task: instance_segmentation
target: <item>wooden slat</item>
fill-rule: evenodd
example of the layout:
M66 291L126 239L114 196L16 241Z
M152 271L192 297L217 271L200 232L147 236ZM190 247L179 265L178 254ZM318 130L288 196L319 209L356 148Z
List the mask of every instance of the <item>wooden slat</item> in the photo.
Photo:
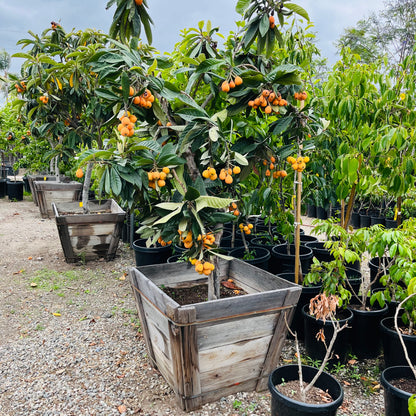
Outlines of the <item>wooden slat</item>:
M169 313L171 316L174 312L180 305L168 296L161 290L150 280L145 276L136 268L131 268L130 271L135 286L146 298L150 302L158 309L163 313L167 315L168 314L167 310L169 309Z
M95 224L87 225L89 224L75 225L68 225L69 235L72 237L100 236L111 236L114 230L114 224L108 223L99 224Z
M157 364L157 368L163 376L168 383L172 386L174 386L175 382L174 375L172 367L174 362L168 359L167 358L156 346L153 351L154 353L155 360Z
M237 259L233 259L230 263L229 273L229 277L238 281L248 293L280 289L285 289L289 287L294 287L299 286L294 283L288 281L256 267Z
M255 381L251 380L249 381L243 381L240 383L234 383L228 386L223 386L218 389L213 391L203 392L201 396L202 403L208 403L216 401L222 398L222 397L226 397L241 391L253 391ZM189 411L195 410L198 408L193 408L189 406L186 406L186 410ZM184 402L187 402L186 398Z
M259 375L259 381L256 387L256 391L262 391L267 389L267 384L268 376L277 365L286 337L288 327L292 321L295 308L294 308L280 312L278 318L272 339L269 345L269 349L266 356ZM298 292L288 291L284 304L287 305L293 305L297 303L300 295Z
M197 337L197 330L195 325L191 325L182 327L182 347L183 367L182 371L183 377L183 391L185 396L188 397L193 398L193 403L188 403L188 406L195 407L201 405L201 400L199 396L201 392L198 346ZM182 316L178 319L182 322L187 322L191 323L195 321L195 309L191 306L183 308L179 309Z
M276 290L260 293L250 294L242 296L227 298L196 304L195 306L197 314L197 321L216 320L224 319L228 317L239 316L250 314L260 313L282 307L286 294L286 290ZM296 289L287 289L290 290L298 290ZM299 286L299 292L301 289Z
M137 286L136 276L132 268L129 272L130 283L133 290L133 294L136 302L136 307L138 312L141 325L141 329L147 348L150 357L153 363L155 363L156 359L155 355L151 341L148 327L147 318L143 305L143 301L142 297L139 292L135 289Z
M213 371L222 367L226 363L230 366L236 365L249 359L256 357L263 357L263 362L268 348L269 342L272 337L271 335L266 337L254 339L226 345L214 348L200 352L200 361L199 365L201 374L209 371Z
M198 347L201 352L205 350L225 345L272 335L274 331L277 320L276 313L263 315L246 318L238 318L224 322L199 325L197 329L198 335ZM244 327L244 331L240 330Z
M253 380L250 384L250 391L253 391L257 382L258 370L264 359L263 355L260 357L252 357L246 361L231 365L227 363L223 362L224 365L220 368L207 372L201 373L201 380L202 392L214 391L221 388L221 387L243 382L249 380ZM240 386L240 387L238 391L242 391Z
M144 316L148 325L152 325L161 335L159 335L168 341L170 334L170 330L168 320L166 316L161 313L161 312L154 308L152 304L147 301L146 299L142 299L142 305ZM166 345L165 348L167 357L170 353L167 350ZM134 292L138 293L137 291Z

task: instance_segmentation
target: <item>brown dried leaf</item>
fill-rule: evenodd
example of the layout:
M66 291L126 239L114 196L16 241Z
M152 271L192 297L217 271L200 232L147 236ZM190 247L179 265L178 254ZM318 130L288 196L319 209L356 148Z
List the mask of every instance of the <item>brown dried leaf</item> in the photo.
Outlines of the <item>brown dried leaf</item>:
M227 280L223 280L225 281L221 281L221 283L224 287L234 290L242 290L242 289L234 284L234 283Z
M121 405L119 405L117 409L118 409L119 413L126 413L127 411L127 407L123 404Z

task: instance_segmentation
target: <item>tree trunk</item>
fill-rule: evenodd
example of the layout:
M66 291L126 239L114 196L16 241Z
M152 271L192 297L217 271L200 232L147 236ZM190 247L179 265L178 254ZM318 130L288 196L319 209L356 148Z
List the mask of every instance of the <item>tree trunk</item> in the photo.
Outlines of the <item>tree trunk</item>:
M82 205L84 214L88 214L90 212L89 209L89 202L88 204L89 196L89 192L91 181L91 177L93 165L93 162L88 162L85 174L82 192Z

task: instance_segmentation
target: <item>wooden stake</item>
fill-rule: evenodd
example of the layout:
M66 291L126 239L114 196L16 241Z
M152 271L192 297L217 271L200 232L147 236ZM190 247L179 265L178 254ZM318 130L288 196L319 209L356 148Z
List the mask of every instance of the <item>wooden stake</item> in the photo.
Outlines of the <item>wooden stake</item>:
M296 176L297 180L296 206L295 221L295 283L298 284L301 278L300 249L300 232L301 210L301 198L302 176L302 172L298 171Z

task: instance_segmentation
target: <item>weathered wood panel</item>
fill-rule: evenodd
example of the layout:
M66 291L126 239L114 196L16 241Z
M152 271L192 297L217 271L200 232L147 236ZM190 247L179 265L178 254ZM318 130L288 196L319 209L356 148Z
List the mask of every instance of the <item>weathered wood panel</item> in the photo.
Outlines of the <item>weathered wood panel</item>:
M228 386L244 382L251 381L249 385L250 391L254 390L257 383L257 378L259 373L259 369L263 363L264 357L260 356L261 357L252 357L248 360L244 362L241 362L235 365L227 365L228 363L224 361L223 363L223 367L207 372L201 373L201 380L202 392L213 392L219 389L223 386ZM217 399L223 396L223 392L217 392Z
M260 314L270 312L279 308L290 307L290 305L282 306L286 297L286 292L281 290L274 290L272 291L264 292L229 298L225 298L209 302L199 303L195 305L197 316L197 321L202 322L209 320L217 320L235 316L243 316L249 314ZM216 306L211 305L215 301ZM286 290L297 290L289 288Z
M164 285L194 284L199 278L195 278L196 273L185 264L152 265L131 269L130 276L135 296L141 299L141 318L145 319L149 342L154 339L154 360L159 369L176 393L179 405L187 411L193 410L208 402L239 391L251 391L263 386L268 374L277 363L286 333L286 326L282 318L286 313L289 317L289 322L301 291L301 287L279 279L261 270L252 274L248 265L241 261L234 260L241 263L233 269L236 281L247 286L253 293L247 295L183 306L179 305L157 286ZM227 277L230 262L220 262L219 271L223 277ZM167 324L169 328L169 336L165 338ZM262 292L262 286L273 289ZM170 361L166 351L170 351ZM166 360L172 362L170 367Z
M167 357L170 358L169 340L170 336L170 330L168 321L166 317L161 313L153 308L151 304L145 299L142 300L143 308L143 312L147 321L150 335L155 344L159 346L160 350L164 352Z
M110 223L100 223L98 224L93 224L89 225L85 224L81 225L70 225L68 228L70 237L84 237L93 235L94 236L111 236L114 231L114 224Z
M57 181L34 181L34 188L42 218L53 218L54 214L52 206L52 202L61 203L66 202L70 202L78 200L80 196L82 188L82 184L77 182L62 183Z
M272 337L268 335L268 337L257 338L252 340L241 341L236 343L232 343L200 352L200 364L199 364L201 373L219 370L226 363L230 366L237 366L241 363L254 358L261 358L264 362L269 343Z
M268 336L273 334L276 323L276 315L274 312L273 314L263 315L246 318L237 318L221 323L213 323L202 325L198 325L197 329L198 337L198 347L200 352L208 349L252 339ZM242 326L245 330L241 330Z
M29 175L27 176L28 180L28 182L33 199L33 201L37 207L39 204L36 192L36 190L34 182L37 181L56 181L57 177L53 175Z
M105 200L103 201L89 201L90 207L92 214L84 214L78 202L57 203L53 202L52 206L58 230L65 256L66 262L76 262L82 259L91 260L89 259L104 258L108 261L114 259L121 234L123 223L125 216L125 212L119 208L114 200ZM100 210L104 211L100 215ZM117 212L111 212L112 209Z
M157 368L171 387L175 386L176 382L176 381L172 367L173 362L172 360L168 360L166 356L156 347L154 349L154 356L157 364Z

